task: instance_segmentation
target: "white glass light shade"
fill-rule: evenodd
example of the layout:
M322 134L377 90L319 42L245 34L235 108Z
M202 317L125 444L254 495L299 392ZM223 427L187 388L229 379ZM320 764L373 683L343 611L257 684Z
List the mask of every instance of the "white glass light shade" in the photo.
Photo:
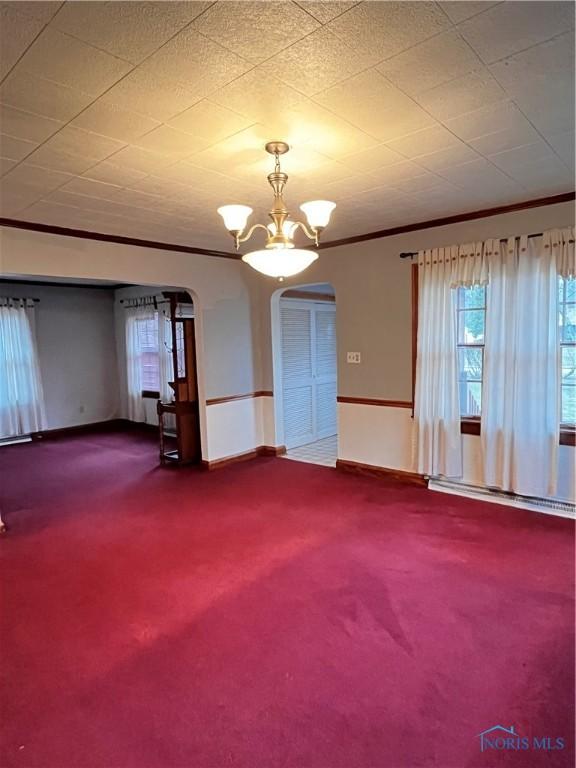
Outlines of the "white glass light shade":
M222 216L227 230L232 231L241 231L245 228L247 220L253 210L253 209L248 206L240 205L226 205L217 209L217 212Z
M291 238L295 227L296 227L296 223L289 220L285 220L282 227L282 233L287 237ZM276 227L274 223L267 224L268 229L273 237L276 233Z
M305 269L318 258L318 254L313 251L300 249L273 248L255 251L242 256L242 260L249 264L254 269L266 275L273 277L286 277L297 274Z
M305 214L308 220L309 225L314 229L323 228L329 223L330 217L332 212L336 206L336 204L332 202L323 200L317 200L304 203L299 207Z

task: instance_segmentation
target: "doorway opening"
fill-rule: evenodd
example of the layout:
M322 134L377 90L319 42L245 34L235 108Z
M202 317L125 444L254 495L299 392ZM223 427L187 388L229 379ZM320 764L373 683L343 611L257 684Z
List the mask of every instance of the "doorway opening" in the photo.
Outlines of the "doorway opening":
M0 327L17 318L9 355L4 362L8 371L18 372L18 376L10 376L11 388L0 387L0 444L65 437L80 434L139 430L159 456L161 463L200 463L202 446L202 416L196 348L198 306L195 293L186 288L118 282L110 279L69 278L12 275L0 279ZM161 440L163 430L166 438L164 447Z
M329 283L298 286L280 291L273 298L273 348L275 409L277 440L286 447L285 459L335 467L337 456L337 373L336 306L335 291Z
M136 286L136 293L123 295L119 300L122 307L125 346L121 358L121 367L125 367L128 418L133 421L145 421L158 427L160 465L173 464L179 465L199 463L201 459L201 449L195 333L195 306L190 292L179 289L161 289L151 294L148 288Z

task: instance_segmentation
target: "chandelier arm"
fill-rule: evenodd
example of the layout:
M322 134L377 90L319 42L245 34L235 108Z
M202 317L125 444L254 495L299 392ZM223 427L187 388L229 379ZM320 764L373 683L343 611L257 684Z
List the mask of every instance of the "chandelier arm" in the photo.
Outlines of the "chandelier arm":
M294 223L293 235L297 229L297 228L301 228L305 234L309 239L314 240L316 245L318 245L318 239L319 231L315 229L311 230L302 222L298 221Z
M248 240L252 235L256 229L260 228L265 230L268 235L268 230L266 226L262 224L257 223L257 224L252 225L248 231L243 237L241 232L236 237L237 248L240 243L242 243Z

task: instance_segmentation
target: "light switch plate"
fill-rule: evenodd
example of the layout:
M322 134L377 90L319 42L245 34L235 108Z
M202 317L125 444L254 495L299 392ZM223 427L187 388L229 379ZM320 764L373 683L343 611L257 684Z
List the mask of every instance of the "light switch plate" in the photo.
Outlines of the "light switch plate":
M347 352L347 363L352 364L360 364L361 362L361 353L359 352Z

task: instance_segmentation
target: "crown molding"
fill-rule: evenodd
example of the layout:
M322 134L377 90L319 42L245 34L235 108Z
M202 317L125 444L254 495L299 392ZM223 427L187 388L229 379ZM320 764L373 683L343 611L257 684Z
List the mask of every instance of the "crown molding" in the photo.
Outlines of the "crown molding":
M416 231L459 223L538 207L542 207L575 200L576 192L572 191L567 193L524 201L517 203L463 213L441 218L418 222L340 239L320 243L315 250L320 250L372 240Z
M22 278L10 278L0 277L0 285L4 284L40 286L54 288L78 289L101 290L111 290L113 291L125 288L133 287L135 283L94 283L86 282L78 283L70 282L50 281L38 279Z
M320 243L318 247L310 246L305 247L320 250L378 239L425 229L449 225L534 208L547 206L576 200L576 192L571 192L534 199L512 204L458 214L446 217L424 221ZM0 217L0 226L39 232L63 236L184 253L239 260L242 256L237 253L164 242L134 238L18 220Z
M177 252L239 260L241 256L236 253L203 248L192 246L122 236L55 226L0 217L0 226L39 232L69 237L141 247Z

